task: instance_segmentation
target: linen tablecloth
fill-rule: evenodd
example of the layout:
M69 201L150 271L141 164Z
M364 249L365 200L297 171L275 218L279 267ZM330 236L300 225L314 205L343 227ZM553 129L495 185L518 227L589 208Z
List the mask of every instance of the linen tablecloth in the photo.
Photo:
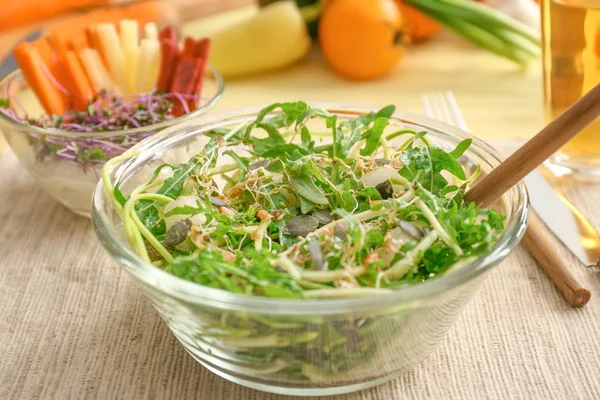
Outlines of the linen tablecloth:
M134 283L133 279L113 261L98 243L89 220L72 214L43 193L19 165L8 150L0 159L0 350L0 399L143 399L270 400L286 398L245 388L224 380L205 369L187 354ZM582 309L571 309L524 248L519 247L501 265L494 269L436 351L408 374L375 388L330 399L374 400L408 399L600 399L600 271L573 265L577 274L592 290L592 300ZM566 196L599 228L600 222L600 186L586 185L569 188Z

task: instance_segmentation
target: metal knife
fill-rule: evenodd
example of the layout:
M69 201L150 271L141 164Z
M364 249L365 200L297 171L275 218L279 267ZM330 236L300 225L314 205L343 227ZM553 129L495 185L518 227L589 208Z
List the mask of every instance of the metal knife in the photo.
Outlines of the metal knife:
M530 202L532 207L548 227L571 252L585 265L595 265L600 255L600 235L580 212L563 196L557 193L547 181L535 170L524 179L530 195Z
M9 74L17 69L18 69L18 65L14 57L13 52L14 48L21 42L31 42L36 40L40 38L42 32L42 28L37 28L30 32L18 42L14 45L6 57L0 65L0 81Z

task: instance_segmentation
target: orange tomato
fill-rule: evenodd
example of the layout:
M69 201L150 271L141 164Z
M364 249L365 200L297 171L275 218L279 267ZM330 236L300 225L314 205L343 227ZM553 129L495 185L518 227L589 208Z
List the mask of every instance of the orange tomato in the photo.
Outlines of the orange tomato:
M400 12L393 0L329 0L326 5L319 22L319 41L324 55L331 67L339 74L349 79L362 80L377 78L387 74L393 69L404 54L404 48L405 36L402 29L402 20Z
M422 42L432 37L440 30L441 26L438 22L430 18L413 7L406 4L400 0L396 0L402 14L403 20L405 24L407 33L413 43Z

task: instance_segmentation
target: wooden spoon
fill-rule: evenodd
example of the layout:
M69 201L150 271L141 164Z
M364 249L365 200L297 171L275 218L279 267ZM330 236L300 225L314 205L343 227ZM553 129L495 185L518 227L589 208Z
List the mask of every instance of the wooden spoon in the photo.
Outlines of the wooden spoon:
M466 198L486 208L498 199L509 189L544 162L549 157L557 151L586 127L600 117L600 83L569 108L487 175L466 194ZM582 307L590 300L590 292L580 284L570 271L568 264L562 259L550 241L538 216L532 211L524 241L530 251L565 297L571 307Z

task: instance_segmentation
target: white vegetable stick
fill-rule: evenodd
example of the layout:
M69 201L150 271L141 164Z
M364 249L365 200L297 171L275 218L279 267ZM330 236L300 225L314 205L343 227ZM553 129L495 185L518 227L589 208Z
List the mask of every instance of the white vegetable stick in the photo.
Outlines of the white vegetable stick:
M158 75L158 71L160 59L160 47L157 40L149 39L142 39L140 46L140 56L137 73L136 90L138 93L149 92L155 85Z
M134 20L120 20L120 37L125 59L125 70L127 78L127 85L123 89L125 93L136 93L136 75L138 71L138 64L140 55L138 30L139 28L138 22Z
M98 53L95 49L86 48L80 51L79 55L82 63L94 87L96 93L103 89L108 90L112 90L119 94L118 88L116 88Z
M155 23L146 23L144 27L145 37L145 38L149 39L158 40L158 31L157 27Z
M120 24L120 34L121 44L123 48L129 47L133 47L138 46L139 42L139 36L138 32L139 26L138 22L135 20L121 20L119 26Z
M109 23L103 23L96 26L98 37L104 52L110 73L115 83L124 91L126 91L128 79L125 64L125 54L121 45L119 36L114 25Z

